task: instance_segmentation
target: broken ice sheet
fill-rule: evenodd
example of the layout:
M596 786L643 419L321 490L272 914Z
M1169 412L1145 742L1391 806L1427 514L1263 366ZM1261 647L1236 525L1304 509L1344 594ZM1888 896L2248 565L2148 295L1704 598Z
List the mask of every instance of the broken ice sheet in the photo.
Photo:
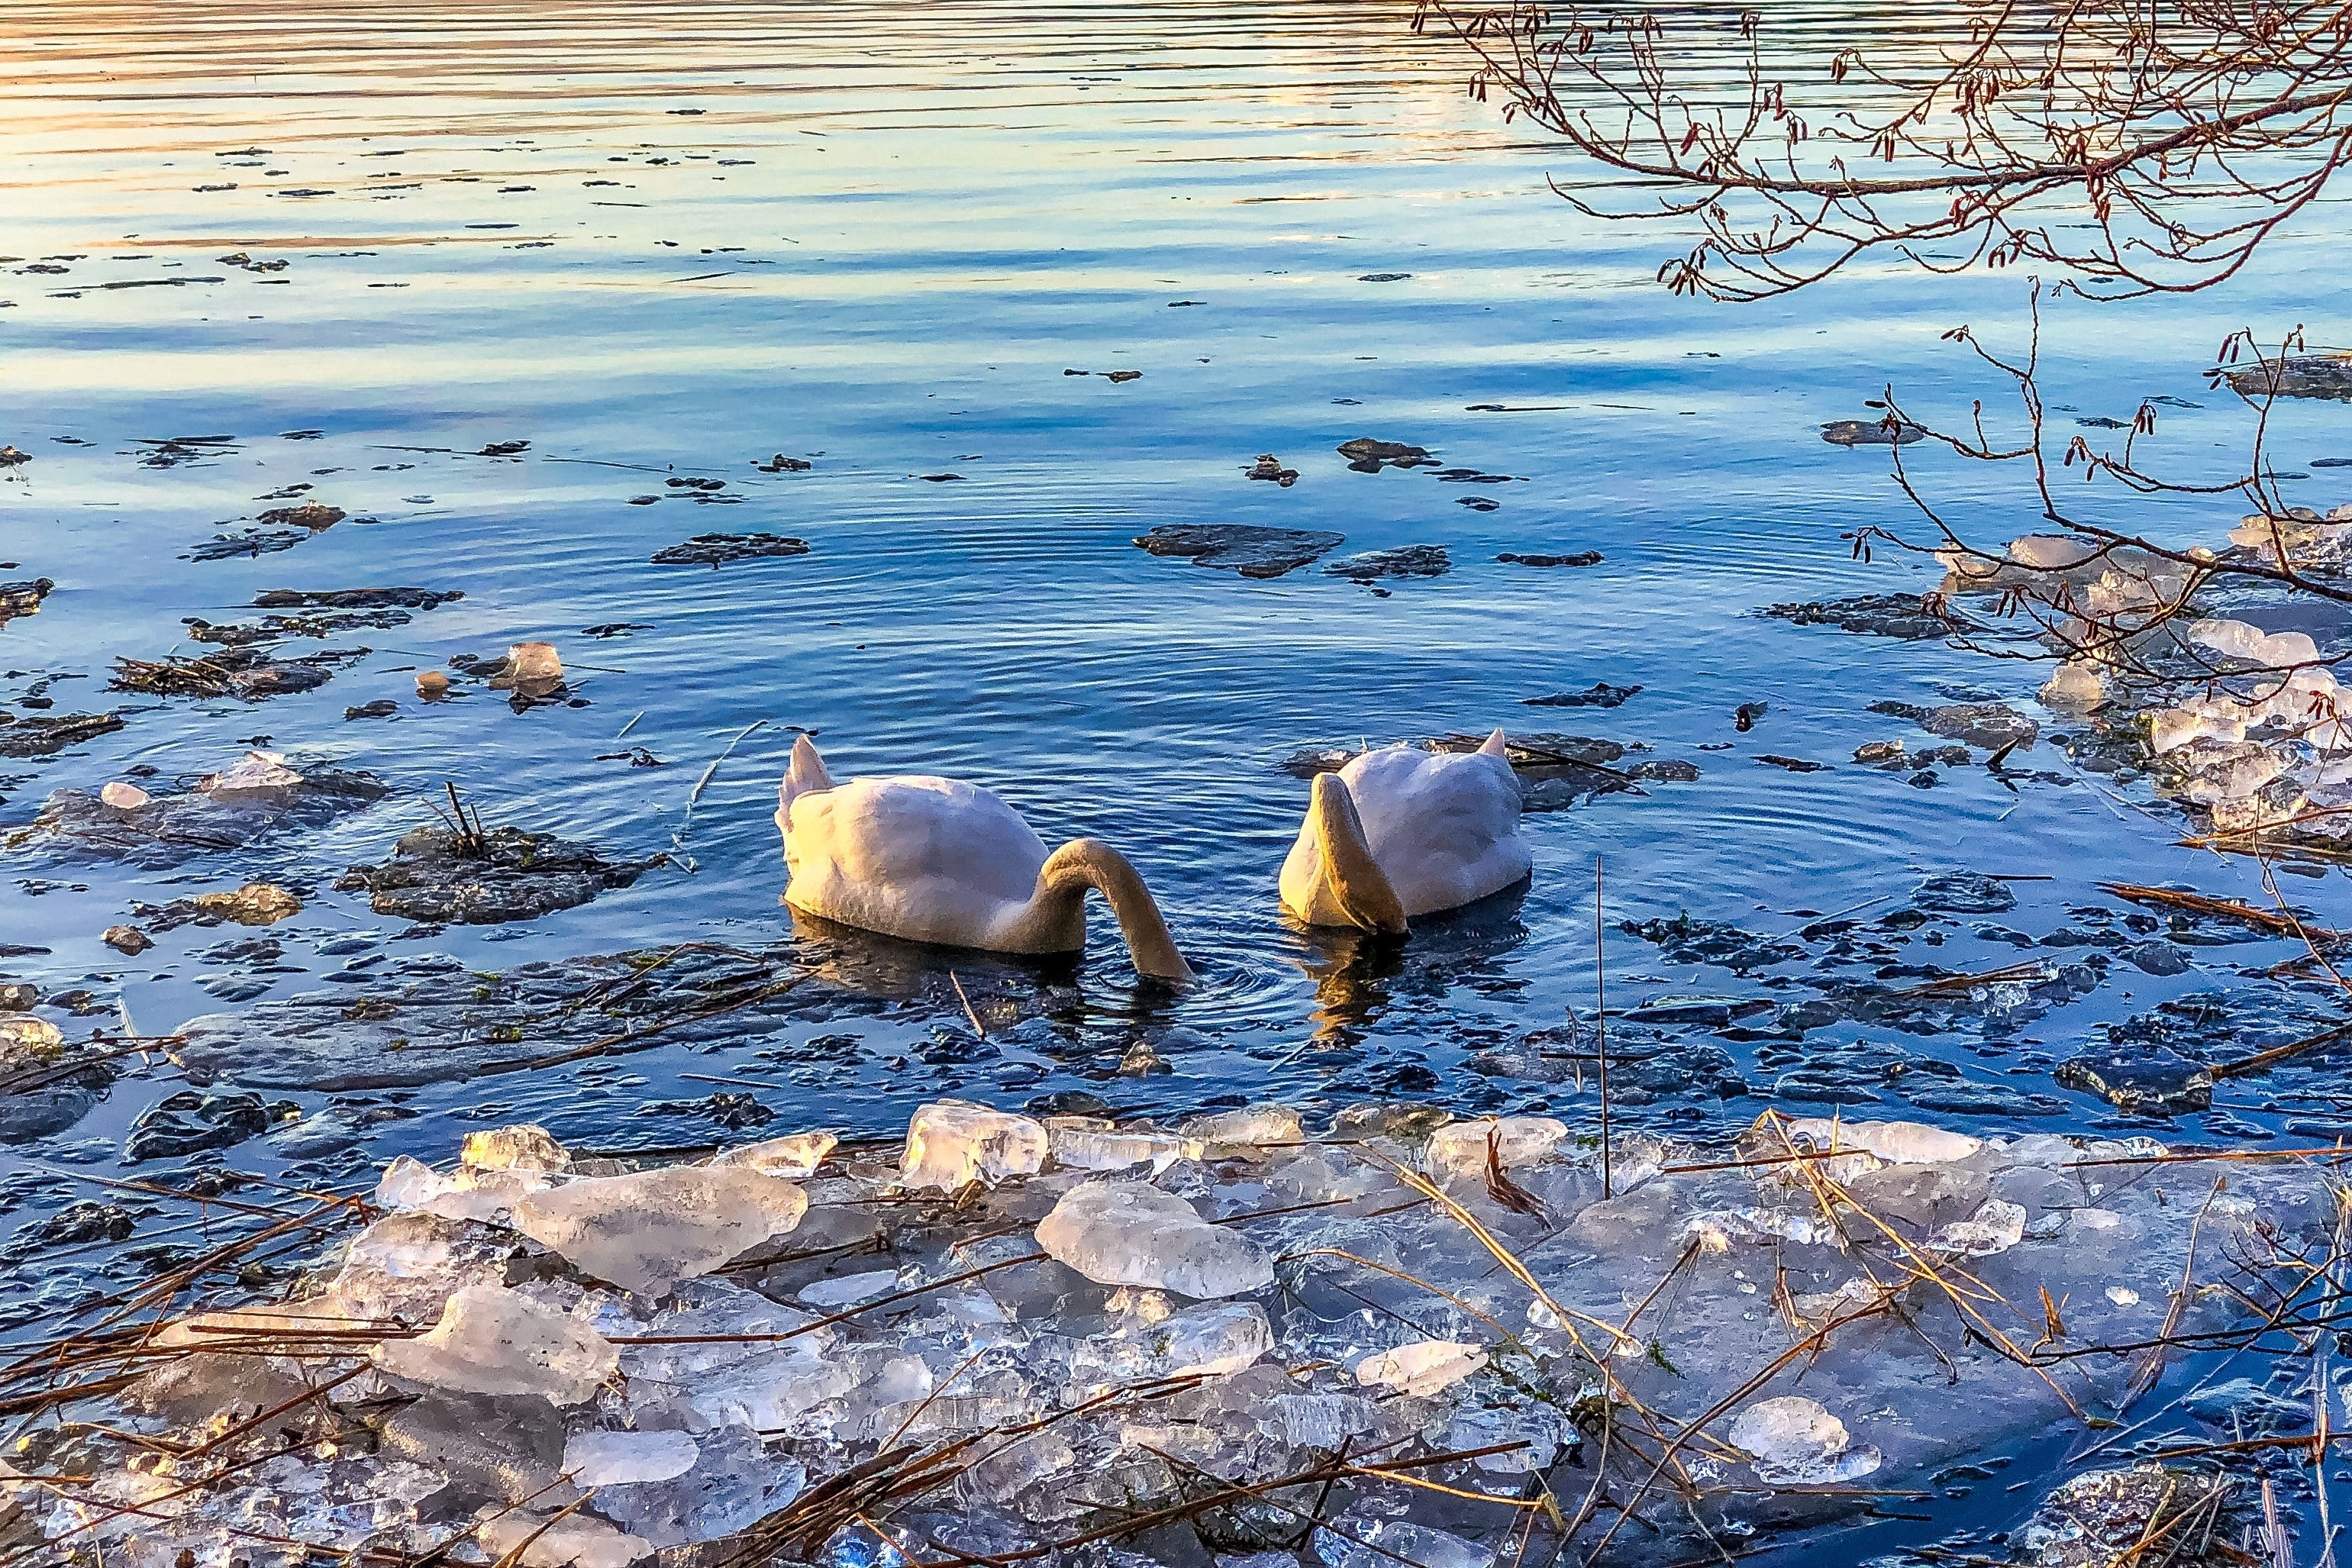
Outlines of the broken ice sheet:
M572 1316L514 1289L471 1284L452 1294L436 1326L417 1339L381 1342L370 1353L376 1366L389 1375L431 1387L496 1395L537 1395L561 1406L585 1403L617 1368L617 1353L611 1344Z
M701 1275L795 1227L808 1208L806 1194L792 1184L740 1165L670 1168L611 1176L581 1178L524 1195L513 1206L513 1224L520 1232L560 1254L583 1272L627 1290L658 1293L681 1279Z
M1262 1249L1233 1229L1211 1225L1187 1201L1139 1182L1095 1180L1066 1192L1037 1230L1038 1246L1051 1256L1097 1283L1166 1290L1197 1299L1214 1299L1257 1291L1274 1283L1273 1262Z

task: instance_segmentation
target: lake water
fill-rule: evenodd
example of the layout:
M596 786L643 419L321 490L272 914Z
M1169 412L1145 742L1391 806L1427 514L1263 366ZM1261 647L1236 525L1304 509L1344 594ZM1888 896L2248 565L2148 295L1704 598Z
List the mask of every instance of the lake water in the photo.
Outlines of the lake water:
M258 1138L202 1160L347 1184L395 1151L445 1159L467 1126L525 1118L599 1147L691 1144L741 1134L646 1105L751 1092L789 1126L887 1133L924 1098L1089 1092L1126 1110L1394 1096L1591 1114L1590 1088L1474 1072L1464 1059L1593 1008L1595 859L1605 859L1610 1010L1696 996L1790 996L1613 929L1683 912L1780 939L1832 913L1874 921L1944 872L2014 877L2015 910L1873 929L1869 963L1963 974L2114 948L2051 932L2122 930L2092 881L2173 882L2268 904L2254 866L2174 845L2181 818L2041 745L2006 783L1972 758L1929 789L1849 760L1868 741L1937 742L1869 704L2002 698L2029 711L2048 667L1762 617L1769 604L1934 586L1932 562L1852 559L1846 533L1873 523L1927 536L1878 452L1818 437L1894 383L1908 408L1953 419L2000 389L1938 334L1967 321L1998 342L2022 335L2025 282L1869 268L1790 300L1738 308L1669 298L1652 279L1679 236L1582 217L1544 185L1586 173L1465 96L1466 58L1397 5L607 4L493 0L454 20L373 1L270 8L19 0L0 47L0 436L32 456L0 484L0 576L53 578L46 604L0 630L0 704L26 715L123 710L125 727L52 758L0 764L1 823L147 764L166 780L226 767L249 743L378 775L392 795L331 825L155 870L20 847L0 895L0 973L89 1000L61 1025L152 1033L445 954L474 971L706 941L761 951L793 939L772 811L794 725L816 731L836 773L940 772L999 790L1046 838L1103 837L1138 863L1203 979L1178 998L1139 990L1100 910L1084 964L1059 973L807 939L815 986L877 999L760 1034L362 1098L414 1113L338 1152ZM1523 900L1433 929L1385 961L1286 926L1274 881L1308 789L1278 764L1297 752L1502 727L1604 738L1699 773L1528 818L1536 876ZM1699 1133L1750 1120L1796 1058L1853 1060L1879 1087L1821 1089L1807 1101L1984 1129L2112 1125L2112 1109L2049 1075L2105 1028L2299 951L2192 944L2195 969L2163 977L2116 962L2072 1002L2002 1000L1941 1030L1834 1022L1790 1045L1669 1021L1621 1037L1634 1052L1719 1047L1751 1099L1668 1082L1625 1115ZM2192 474L2227 468L2249 422L2199 374L2231 329L2330 337L2326 206L2222 291L2176 300L2050 310L2048 397L2070 417L2119 416L2168 395L2160 447ZM331 884L347 864L379 861L447 782L487 818L675 861L588 905L524 924L414 932ZM404 625L281 648L370 647L318 689L256 703L106 693L113 660L194 652L184 619L253 620L256 593L396 585L463 592ZM1443 544L1451 571L1365 586L1312 567L1264 583L1144 553L1134 537L1178 522L1340 531L1339 553ZM0 1160L28 1218L83 1192L68 1173L152 1175L187 1162L124 1163L131 1121L183 1085L159 1058L74 1126ZM309 907L268 931L184 925L133 959L99 942L131 909L257 877L296 887ZM517 712L483 689L423 705L412 672L541 637L563 650L581 703ZM1916 449L1924 484L1996 545L2033 522L2013 479ZM2327 1137L2328 1112L2252 1082L2166 1138ZM350 515L288 550L204 560L201 545L308 500ZM654 552L709 531L793 535L809 553L709 567L653 565ZM2103 513L2187 541L2217 539L2239 506L2106 496ZM1414 443L1495 484L1349 469L1335 447L1357 436ZM2284 410L2273 434L2281 469L2352 449L2340 405ZM925 1050L965 1025L949 967L994 1027L1043 1013L1018 1049ZM2342 879L2315 867L2284 887L2328 927L2352 921ZM1642 689L1617 709L1522 706L1600 682ZM1532 570L1496 556L1591 551L1600 565ZM2325 468L2287 489L2323 509L2347 498ZM1287 488L1244 477L1261 452L1299 471ZM1116 1076L1139 1038L1171 1070ZM159 441L230 436L156 467ZM848 1033L820 1064L795 1054L811 1036ZM270 1089L316 1117L327 1091Z

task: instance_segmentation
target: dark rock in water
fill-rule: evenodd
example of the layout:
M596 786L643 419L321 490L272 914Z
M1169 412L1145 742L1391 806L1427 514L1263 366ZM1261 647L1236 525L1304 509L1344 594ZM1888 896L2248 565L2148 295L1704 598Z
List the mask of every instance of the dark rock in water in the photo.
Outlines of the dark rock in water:
M364 772L319 768L303 772L299 783L278 788L211 793L189 784L167 793L161 788L143 805L127 809L108 805L96 792L68 788L52 794L33 823L9 832L0 844L11 849L33 846L55 855L118 860L147 868L168 868L201 854L242 848L277 829L316 827L388 795L388 787Z
M591 847L508 826L477 835L430 826L415 829L396 842L392 858L381 867L352 867L334 884L341 889L367 891L375 912L421 922L484 924L530 919L590 901L602 891L630 886L645 870L667 859L660 855L643 862L610 863Z
M31 718L0 713L0 757L23 758L51 754L69 746L122 729L125 721L115 714L77 714Z
M1358 437L1341 444L1337 448L1339 453L1349 459L1349 467L1356 471L1375 473L1384 467L1407 468L1435 465L1437 459L1423 447Z
M1101 373L1102 378L1114 384L1124 384L1142 377L1142 372L1130 369L1123 369Z
M1240 525L1159 525L1132 542L1139 547L1159 557L1190 557L1195 565L1236 571L1242 576L1256 579L1273 579L1307 564L1343 542L1346 536L1336 532Z
M1473 495L1455 498L1458 504L1481 512L1491 512L1500 509L1500 503L1487 497Z
M256 595L253 607L267 609L300 609L369 610L394 607L425 612L465 598L462 590L432 590L410 587L387 587L320 591L266 590Z
M747 1092L718 1092L701 1100L656 1102L645 1107L641 1114L688 1115L706 1119L732 1131L762 1125L773 1119L775 1111Z
M1413 277L1412 273L1393 272L1364 274L1358 279L1359 281L1380 283L1407 280Z
M1270 454L1262 454L1246 472L1248 479L1276 482L1280 488L1290 488L1299 476L1297 469L1284 467L1276 456Z
M256 521L265 528L298 527L316 531L323 531L344 520L348 515L342 509L313 501L297 507L271 509L259 513Z
M770 461L763 463L754 462L753 467L760 471L772 474L787 472L807 472L813 468L813 463L807 459L790 457L780 453L774 455Z
M0 468L14 468L31 461L31 456L10 445L0 447Z
M1701 772L1696 764L1682 759L1655 759L1640 763L1626 772L1636 780L1657 782L1694 782L1701 776Z
M236 534L220 534L194 545L182 558L192 562L207 563L276 552L290 549L315 536L310 531L299 529L250 530Z
M2258 1528L2257 1483L2221 1470L2147 1463L2074 1476L2054 1489L2025 1524L2011 1532L2008 1558L2021 1568L2117 1568L2154 1555L2149 1543L2169 1542L2159 1558L2172 1568L2211 1568L2256 1561L2235 1544Z
M1776 1005L1769 998L1678 997L1645 1003L1622 1015L1626 1021L1643 1024L1721 1027L1738 1019L1773 1010Z
M399 705L395 700L381 699L362 704L346 708L343 716L346 721L359 720L386 718L397 712Z
M2186 950L2173 942L2165 941L2151 941L2121 947L2116 956L2152 975L2168 977L2185 973L2192 967L2191 957Z
M1975 873L1947 873L1929 878L1919 884L1911 896L1911 903L1923 910L1962 914L1988 914L2006 911L2017 906L2017 897L2006 882Z
M410 623L410 612L394 606L375 609L302 615L268 615L256 623L213 624L199 617L183 617L191 640L220 646L241 647L275 642L293 637L323 638L353 630L389 630Z
M90 1198L72 1202L44 1220L29 1226L10 1242L9 1252L20 1254L36 1247L67 1247L96 1242L119 1242L130 1237L137 1226L133 1215L117 1205Z
M2268 395L2352 401L2352 355L2316 353L2258 361L2255 364L2216 372L2239 394L2255 398Z
M1866 445L1899 446L1914 443L1925 437L1927 432L1917 425L1885 418L1877 420L1841 420L1822 426L1822 437L1825 442L1849 447Z
M1839 600L1770 605L1761 613L1801 626L1833 625L1850 632L1916 640L1945 637L1959 631L1975 629L1973 624L1932 603L1932 596L1905 594L1864 595Z
M715 568L725 563L760 558L797 556L810 553L810 547L801 539L765 533L733 535L712 533L695 536L687 542L664 548L651 557L653 564L707 564Z
M1523 788L1523 809L1531 813L1564 809L1585 798L1637 789L1632 775L1608 765L1624 755L1624 746L1613 742L1570 735L1538 733L1507 737L1506 753ZM1352 747L1304 748L1281 763L1283 770L1302 780L1339 769L1360 753ZM1426 750L1457 753L1475 751L1484 743L1484 736L1452 734L1417 742Z
M1325 574L1367 584L1384 577L1434 577L1447 574L1451 565L1444 545L1413 545L1398 549L1362 552L1325 564Z
M2239 1437L2250 1438L2308 1429L2315 1419L2313 1403L2308 1397L2290 1398L2261 1386L2247 1378L2238 1378L2185 1395L2180 1406L2200 1422Z
M198 659L172 655L162 660L118 658L108 689L150 695L210 698L232 696L249 701L313 689L329 682L335 668L365 656L369 649L335 650L280 660L254 646L230 646Z
M258 1095L251 1093L211 1094L180 1090L142 1113L132 1123L123 1153L126 1163L134 1164L155 1159L174 1158L202 1151L229 1147L267 1131L278 1117L279 1108L266 1106Z
M1753 759L1757 763L1774 766L1796 773L1808 773L1828 770L1832 765L1814 761L1771 753L1757 753Z
M2042 1118L2065 1115L2073 1109L2064 1100L2003 1083L1943 1079L1908 1075L1896 1081L1895 1089L1902 1098L1920 1109L1955 1115L2031 1118Z
M1870 704L1870 711L1909 719L1935 735L1992 750L2012 745L2030 750L2039 736L2038 721L2003 703L1957 703L1932 708L1890 700Z
M1738 731L1744 733L1752 731L1757 722L1769 711L1769 704L1761 701L1752 701L1740 704L1734 710L1735 727Z
M1564 554L1538 554L1507 552L1496 555L1497 562L1538 568L1568 567L1586 567L1601 563L1604 558L1599 551L1586 551Z
M0 625L4 625L11 618L37 614L42 601L54 588L54 582L47 577L22 581L0 582Z
M1437 469L1432 476L1441 482L1451 483L1488 485L1519 481L1513 476L1486 473L1474 468L1454 467Z
M1545 707L1595 707L1615 710L1643 689L1639 686L1613 686L1598 681L1588 691L1558 693L1522 700L1524 705Z
M112 1081L111 1068L104 1061L79 1062L54 1027L43 1020L21 1014L0 1013L0 1144L20 1142L50 1135L72 1125L89 1111ZM28 994L8 998L9 1003L30 1006L33 998Z
M653 624L625 623L606 623L583 628L581 635L605 640L626 637L636 630L656 629Z
M2129 1112L2159 1116L2206 1110L2210 1104L2213 1079L2205 1065L2184 1058L2162 1044L2139 1043L2110 1044L2087 1048L2058 1065L2052 1075L2060 1085L2096 1095Z

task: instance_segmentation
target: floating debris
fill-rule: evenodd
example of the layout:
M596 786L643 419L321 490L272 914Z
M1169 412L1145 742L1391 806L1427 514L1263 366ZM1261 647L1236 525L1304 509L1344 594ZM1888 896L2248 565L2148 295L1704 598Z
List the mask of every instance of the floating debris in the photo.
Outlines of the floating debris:
M1385 468L1406 468L1435 465L1438 460L1423 447L1358 437L1341 444L1337 448L1339 453L1349 459L1349 467L1355 471L1375 473Z
M118 658L108 689L150 695L208 698L233 697L250 702L313 689L329 682L337 668L367 656L369 649L331 650L280 660L256 646L231 644L218 653L193 658L174 655L159 661Z
M19 468L30 462L31 455L11 445L0 446L0 469Z
M68 747L124 728L125 721L117 714L78 714L30 717L0 711L0 756L21 759L51 754Z
M590 901L601 892L630 886L646 869L667 861L663 855L638 862L608 862L593 847L510 826L489 829L425 826L402 836L384 865L352 867L334 885L340 889L368 892L373 911L419 921L482 924L532 919Z
M101 934L101 940L109 946L130 956L135 956L154 945L152 938L144 931L134 926L124 924L109 926Z
M1165 557L1190 557L1195 565L1233 571L1252 579L1273 579L1308 564L1345 542L1343 533L1240 525L1158 525L1132 542L1151 554Z
M1897 446L1912 444L1926 437L1924 427L1887 416L1875 420L1840 420L1821 426L1822 439L1825 442L1849 447L1859 446Z
M808 459L792 457L778 452L766 463L754 462L752 466L760 471L772 474L787 472L806 472L813 469L813 463Z
M1549 554L1507 552L1496 556L1497 563L1517 564L1538 568L1571 567L1586 567L1601 563L1605 557L1599 551L1587 551L1562 554Z
M1523 705L1544 707L1595 707L1614 710L1644 689L1640 686L1614 686L1598 680L1591 688L1585 691L1558 693L1523 700Z
M695 536L686 542L663 548L651 557L652 564L706 564L715 568L725 563L754 559L803 555L811 552L808 543L797 538L764 533L736 535L709 533Z
M1859 595L1844 599L1770 605L1761 613L1801 626L1831 625L1853 633L1883 636L1909 640L1921 640L1982 629L1951 611L1937 595L1882 594Z
M12 618L37 614L42 601L54 590L55 583L47 577L28 580L0 582L0 626L4 626Z
M1325 574L1343 577L1364 584L1384 578L1427 578L1444 575L1451 570L1446 546L1423 544L1354 554L1325 564Z
M1278 458L1271 454L1262 454L1245 472L1249 479L1276 482L1281 488L1290 488L1298 478L1298 470L1282 466Z
M2315 353L2260 360L2251 366L2218 368L2210 374L2242 395L2257 398L2278 396L2352 401L2352 355L2338 353Z

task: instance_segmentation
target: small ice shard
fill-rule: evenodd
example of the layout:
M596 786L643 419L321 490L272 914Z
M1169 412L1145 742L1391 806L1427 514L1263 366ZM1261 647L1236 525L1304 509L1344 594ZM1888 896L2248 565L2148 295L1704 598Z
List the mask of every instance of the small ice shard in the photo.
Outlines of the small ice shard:
M1208 1224L1188 1202L1139 1182L1097 1179L1086 1182L1064 1194L1036 1232L1037 1244L1052 1257L1097 1283L1165 1290L1197 1299L1224 1298L1263 1289L1273 1282L1272 1261L1263 1250L1234 1230Z
M1488 1363L1487 1352L1475 1344L1432 1340L1416 1342L1364 1357L1352 1369L1359 1384L1365 1386L1387 1386L1410 1396L1423 1396L1436 1393L1474 1373Z
M469 1132L461 1143L460 1159L464 1165L485 1171L521 1170L545 1172L564 1172L571 1163L569 1153L546 1130L534 1124L518 1124L486 1131Z
M2048 707L2086 709L2095 707L2106 699L2105 675L2095 662L2084 659L2070 659L2062 663L2039 691L2040 700Z
M1259 1103L1227 1111L1193 1117L1181 1123L1177 1131L1202 1146L1202 1158L1215 1159L1244 1155L1269 1146L1296 1144L1304 1141L1303 1125L1297 1110L1277 1104Z
M1734 1416L1727 1432L1727 1441L1751 1457L1759 1479L1775 1484L1807 1484L1855 1479L1878 1469L1882 1458L1875 1448L1852 1449L1846 1426L1822 1405L1806 1397L1790 1395L1767 1399L1744 1407Z
M665 1481L684 1474L693 1468L700 1452L694 1439L686 1433L674 1431L641 1432L592 1430L574 1434L566 1442L561 1468L582 1489Z
M726 1151L710 1161L714 1166L743 1166L771 1176L796 1180L812 1176L840 1140L830 1131L809 1131L757 1142Z
M507 1223L516 1204L530 1194L545 1189L553 1183L550 1173L523 1169L485 1171L464 1165L446 1175L407 1155L397 1156L388 1164L375 1192L378 1205L397 1212L422 1212L447 1218Z
M2104 1294L2112 1304L2119 1308L2129 1308L2138 1305L2141 1300L2139 1292L2130 1287L2117 1286L2105 1287Z
M231 795L278 790L298 785L303 782L302 775L287 765L281 753L252 750L230 768L205 778L197 787L205 793L215 795Z
M901 1186L954 1192L975 1181L998 1182L1013 1176L1034 1174L1041 1169L1049 1148L1047 1131L1034 1120L965 1101L946 1099L920 1107L911 1119L901 1163Z
M381 1342L370 1354L379 1370L406 1381L451 1391L498 1395L540 1395L559 1405L574 1405L590 1399L617 1368L616 1348L583 1323L518 1291L488 1285L471 1285L452 1294L436 1326L417 1339Z
M2018 1246L2023 1237L2028 1213L2021 1205L1995 1198L1984 1204L1969 1220L1953 1222L1940 1227L1927 1244L1935 1249L1970 1258L1994 1255Z
M1777 1208L1743 1206L1708 1211L1692 1215L1681 1227L1681 1237L1697 1242L1704 1252L1726 1253L1735 1241L1756 1242L1785 1240L1805 1245L1825 1245L1843 1248L1843 1239L1836 1228L1813 1216Z
M121 781L110 781L100 790L100 797L103 804L118 810L131 811L146 805L152 798L148 793L135 784Z
M1337 1450L1348 1438L1373 1430L1381 1422L1377 1409L1367 1398L1339 1394L1290 1394L1275 1397L1268 1413L1258 1415L1258 1426L1264 1433L1296 1447Z
M483 1551L504 1568L625 1568L654 1554L655 1544L593 1517L579 1513L548 1517L517 1509L488 1508L475 1531Z
M896 1270L885 1269L817 1280L803 1288L796 1297L802 1303L824 1310L832 1310L876 1299L892 1292L898 1286Z
M582 1179L526 1196L514 1205L512 1224L593 1277L631 1291L660 1293L682 1279L702 1275L797 1226L808 1206L804 1192L791 1184L742 1166L709 1167L677 1166L616 1176Z
M1505 1170L1536 1164L1548 1156L1569 1136L1569 1128L1558 1119L1544 1117L1501 1117L1451 1123L1434 1130L1424 1150L1424 1165L1430 1173L1467 1180L1483 1179L1488 1172L1490 1152Z

